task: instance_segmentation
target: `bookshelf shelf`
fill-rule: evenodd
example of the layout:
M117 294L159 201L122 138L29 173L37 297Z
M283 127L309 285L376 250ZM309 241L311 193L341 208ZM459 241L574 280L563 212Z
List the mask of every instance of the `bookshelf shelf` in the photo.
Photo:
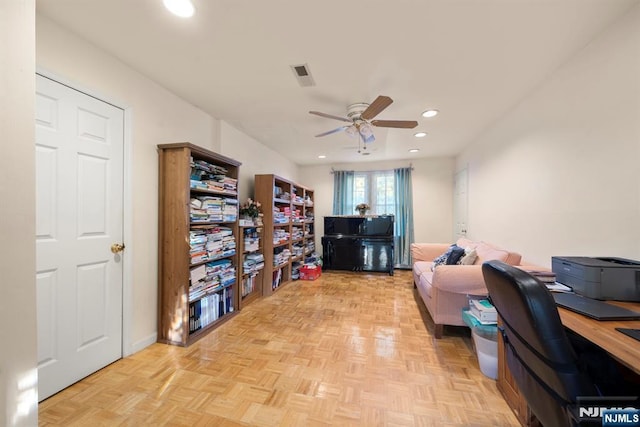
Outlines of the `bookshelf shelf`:
M240 163L234 160L189 143L158 144L159 162L159 186L158 341L162 343L187 346L236 314L239 310L238 233L238 216L237 181Z

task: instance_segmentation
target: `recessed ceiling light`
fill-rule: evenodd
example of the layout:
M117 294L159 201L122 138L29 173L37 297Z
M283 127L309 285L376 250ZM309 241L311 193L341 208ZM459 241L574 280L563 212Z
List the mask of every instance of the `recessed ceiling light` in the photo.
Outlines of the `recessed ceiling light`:
M414 137L421 138L426 136L428 134L425 132L416 132L414 135Z
M326 157L326 155L318 155L318 158L321 159L325 159Z
M169 11L175 15L180 17L187 18L193 16L195 9L191 1L192 0L163 0L164 5Z
M407 150L412 153L415 153L420 151L419 149L415 148Z
M433 109L429 109L431 110L427 110L422 113L422 116L426 118L430 118L436 116L439 112L440 111Z

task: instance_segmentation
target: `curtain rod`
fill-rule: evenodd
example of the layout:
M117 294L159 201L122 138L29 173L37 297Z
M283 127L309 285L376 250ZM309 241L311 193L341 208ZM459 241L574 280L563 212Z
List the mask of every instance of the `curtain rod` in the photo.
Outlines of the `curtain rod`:
M394 170L400 168L394 168L392 169L378 169L372 170L358 171L357 172L366 172L385 171ZM331 167L330 174L333 174L339 170L335 170L334 167ZM338 171L349 172L356 172L356 171L352 170L340 170ZM409 164L409 169L414 170L412 163Z

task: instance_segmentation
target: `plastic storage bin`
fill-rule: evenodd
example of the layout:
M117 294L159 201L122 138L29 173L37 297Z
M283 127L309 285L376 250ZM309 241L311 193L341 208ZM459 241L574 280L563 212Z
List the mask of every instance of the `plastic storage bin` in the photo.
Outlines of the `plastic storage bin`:
M472 336L477 354L481 372L486 376L492 379L497 379L498 367L498 354L497 331L497 325L484 325L478 322L476 318L471 315L468 309L463 309L462 316L465 323L471 328Z
M321 276L321 267L317 265L315 266L304 266L299 269L299 272L300 280L314 280Z

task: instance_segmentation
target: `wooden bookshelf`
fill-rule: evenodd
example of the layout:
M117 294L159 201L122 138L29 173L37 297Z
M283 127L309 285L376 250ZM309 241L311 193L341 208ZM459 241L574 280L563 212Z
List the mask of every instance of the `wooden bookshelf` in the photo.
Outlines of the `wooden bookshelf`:
M236 314L239 309L239 270L238 191L237 184L240 162L189 143L158 144L159 160L159 224L158 279L159 283L158 304L158 342L187 346ZM203 179L193 179L197 175Z
M263 279L263 295L268 296L290 281L297 279L296 269L304 263L305 257L315 251L314 235L313 190L297 184L285 178L270 174L255 175L255 198L262 206L264 229L264 251L265 265Z
M254 266L246 268L245 258L264 253L264 238L262 225L240 225L239 229L240 231L239 236L240 240L239 251L241 255L240 262L240 309L261 297L263 292L264 262L264 256L262 260L263 267Z

